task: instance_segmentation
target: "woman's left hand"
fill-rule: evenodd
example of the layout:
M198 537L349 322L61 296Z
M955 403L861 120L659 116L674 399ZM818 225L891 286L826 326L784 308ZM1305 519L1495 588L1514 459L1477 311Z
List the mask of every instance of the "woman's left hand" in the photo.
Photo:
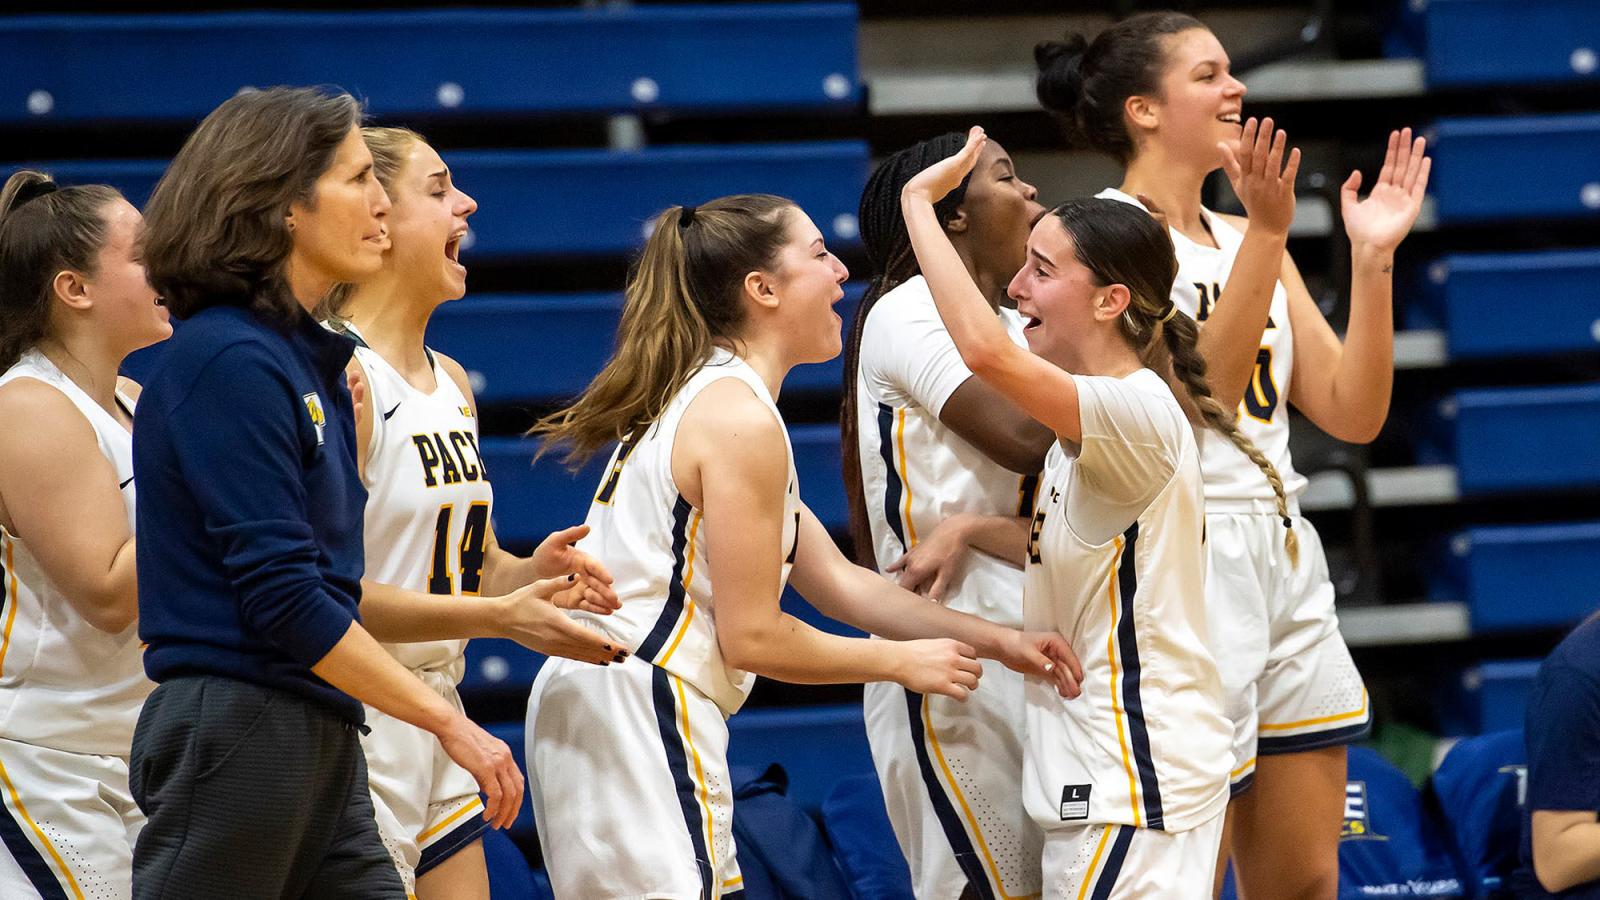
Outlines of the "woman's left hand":
M913 177L902 190L902 201L919 199L934 204L956 188L974 168L987 140L982 127L974 126L969 132L965 146L954 155L935 163Z
M949 583L958 574L969 550L965 528L966 518L958 514L941 521L928 536L887 567L886 572L895 576L900 587L941 603Z
M1411 128L1406 128L1390 134L1385 161L1375 185L1366 199L1358 199L1362 178L1359 170L1352 173L1341 188L1341 210L1347 234L1353 247L1392 252L1409 232L1418 217L1431 170L1431 158L1426 155L1425 138L1413 138Z
M1052 683L1061 697L1071 699L1080 695L1084 671L1074 650L1064 637L1054 632L1023 632L1010 629L1004 650L997 656L997 660L1013 671L1045 679Z
M538 545L533 554L533 567L540 578L552 578L569 574L584 576L603 587L609 599L616 599L610 587L613 581L611 574L599 560L587 553L576 549L575 544L589 533L589 525L577 525L552 533Z

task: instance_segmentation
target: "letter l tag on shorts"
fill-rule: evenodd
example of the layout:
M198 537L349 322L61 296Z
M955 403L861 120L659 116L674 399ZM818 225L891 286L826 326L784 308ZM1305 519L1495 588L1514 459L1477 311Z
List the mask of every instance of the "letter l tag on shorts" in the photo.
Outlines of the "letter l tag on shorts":
M1085 820L1089 817L1089 803L1092 785L1088 784L1068 785L1063 787L1060 808L1060 817L1062 821Z

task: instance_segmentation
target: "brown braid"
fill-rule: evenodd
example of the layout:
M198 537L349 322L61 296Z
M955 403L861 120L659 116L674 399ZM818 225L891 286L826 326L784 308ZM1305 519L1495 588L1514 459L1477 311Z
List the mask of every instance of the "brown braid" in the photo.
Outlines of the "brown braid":
M1292 566L1298 564L1299 546L1280 473L1248 436L1241 432L1235 419L1212 395L1206 376L1208 367L1196 347L1198 327L1194 320L1175 311L1169 293L1178 268L1167 229L1138 207L1110 199L1073 200L1052 211L1072 238L1076 257L1103 284L1122 284L1129 289L1130 303L1118 322L1130 346L1139 349L1142 363L1165 375L1186 412L1225 437L1260 469L1275 493L1277 510L1286 529L1285 548Z

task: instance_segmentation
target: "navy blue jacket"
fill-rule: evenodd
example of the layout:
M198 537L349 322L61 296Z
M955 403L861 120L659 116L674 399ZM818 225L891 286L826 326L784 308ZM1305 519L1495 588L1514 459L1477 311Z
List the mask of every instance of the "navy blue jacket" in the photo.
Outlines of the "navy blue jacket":
M355 345L300 313L292 326L276 325L243 308L217 306L197 313L176 330L136 406L134 468L138 486L137 549L140 636L146 643L145 672L156 682L183 675L219 675L282 689L319 701L353 722L362 722L362 705L310 672L356 620L364 564L363 515L367 494L358 476L352 406L343 371Z

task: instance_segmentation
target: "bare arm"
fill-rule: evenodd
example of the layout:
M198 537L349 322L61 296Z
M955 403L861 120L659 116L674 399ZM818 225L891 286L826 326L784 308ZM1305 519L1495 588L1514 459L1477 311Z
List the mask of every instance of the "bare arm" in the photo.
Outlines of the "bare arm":
M978 289L938 221L932 204L953 189L972 169L985 142L981 129L973 128L961 152L930 167L908 182L902 193L902 208L916 256L941 316L967 368L1055 434L1075 443L1081 439L1081 426L1076 385L1071 375L1013 343Z
M507 827L516 819L525 785L506 744L477 726L388 654L358 623L352 622L345 634L311 670L334 687L387 714L435 734L450 757L473 775L486 796L485 817L495 827Z
M926 600L845 559L816 516L806 509L801 515L796 562L790 578L794 587L824 614L871 633L899 641L916 641L940 637L952 638L975 650L978 656L997 660L1015 671L1053 681L1063 697L1076 697L1082 676L1081 666L1065 639L1054 633L1019 632Z
M537 652L597 664L620 660L626 655L598 633L570 619L562 610L579 607L608 612L612 607L600 604L596 585L585 577L539 580L502 596L437 595L408 590L363 579L360 609L363 625L375 639L393 644L440 640L467 640L481 637L510 639Z
M0 388L0 421L29 425L0 429L0 490L7 529L27 544L46 574L76 612L97 629L118 635L136 621L137 599L134 541L128 524L116 470L101 451L92 426L64 394L35 379L18 379Z
M1387 418L1393 382L1393 338L1392 275L1395 250L1416 219L1432 166L1422 138L1411 139L1410 128L1391 134L1386 160L1373 191L1366 200L1357 200L1361 174L1355 171L1342 187L1342 212L1352 249L1351 315L1345 340L1342 344L1313 301L1293 261L1285 254L1282 278L1289 296L1290 317L1295 334L1295 356L1290 401L1319 427L1339 439L1355 443L1368 443L1377 436Z
M1273 132L1273 119L1267 118L1258 127L1254 118L1246 122L1237 145L1221 144L1225 170L1249 217L1247 221L1234 219L1242 226L1245 235L1227 279L1226 301L1214 304L1196 345L1207 364L1207 379L1214 396L1224 398L1224 408L1243 396L1254 371L1260 343L1282 267L1289 228L1295 209L1294 183L1300 160L1299 149L1290 151L1285 165L1286 134L1282 131Z
M1056 438L1053 433L980 378L973 376L963 382L945 402L939 414L940 421L994 462L1017 474L1034 474L1041 470L1046 453Z
M1595 811L1566 811L1534 810L1531 814L1531 841L1535 876L1547 892L1558 893L1572 887L1600 879L1600 825Z
M971 550L978 550L1000 559L1019 569L1023 568L1028 537L1028 519L958 512L937 524L936 528L884 571L895 576L900 587L936 601L944 599L949 584L961 570Z

